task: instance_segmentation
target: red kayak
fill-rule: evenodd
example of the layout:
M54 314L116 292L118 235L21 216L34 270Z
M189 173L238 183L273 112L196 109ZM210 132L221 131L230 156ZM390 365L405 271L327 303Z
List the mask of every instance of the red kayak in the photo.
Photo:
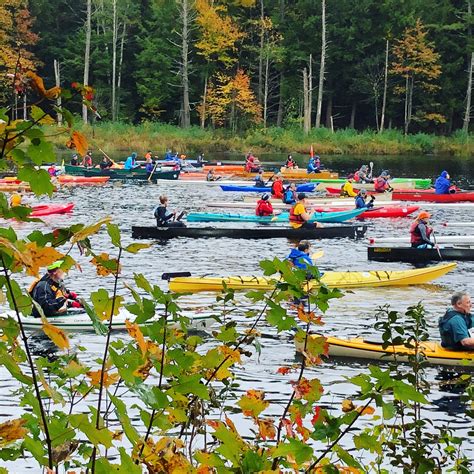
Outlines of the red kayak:
M37 217L50 215L55 214L62 214L70 212L74 207L74 203L68 203L66 204L58 204L42 205L38 205L32 206L32 211L29 215L29 217Z
M419 209L419 206L387 206L385 207L375 208L371 210L368 210L357 216L357 219L378 218L394 218L405 217L411 214ZM351 208L325 208L321 209L316 209L317 212L332 212L346 210Z
M474 192L462 191L450 194L437 194L432 190L412 190L394 191L392 194L392 200L411 201L442 202L474 202Z

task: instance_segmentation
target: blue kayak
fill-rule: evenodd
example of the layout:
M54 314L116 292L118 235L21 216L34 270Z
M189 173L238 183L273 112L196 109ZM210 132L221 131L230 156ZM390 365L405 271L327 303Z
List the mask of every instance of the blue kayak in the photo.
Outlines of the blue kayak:
M260 217L255 215L229 214L225 213L221 214L217 213L191 213L187 215L187 222L249 222L264 223L287 222L289 221L289 212L283 212L275 216ZM340 223L356 217L362 213L365 209L352 209L352 210L329 212L320 212L314 213L311 220L323 223Z
M223 185L219 185L223 191L242 192L257 192L255 193L271 192L271 186L260 187L252 186ZM319 183L315 182L309 183L297 185L297 192L314 192L315 188Z

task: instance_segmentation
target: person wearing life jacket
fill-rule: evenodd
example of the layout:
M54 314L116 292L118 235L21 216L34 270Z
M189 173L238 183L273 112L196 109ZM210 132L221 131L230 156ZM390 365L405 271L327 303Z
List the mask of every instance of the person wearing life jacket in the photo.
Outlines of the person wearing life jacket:
M471 299L468 293L464 292L457 292L452 295L451 302L452 308L448 309L445 314L439 320L439 328L441 339L441 343L442 347L455 350L474 351L474 321L471 312Z
M354 178L356 182L361 183L371 183L372 179L368 176L368 166L366 165L362 165L358 171L354 174Z
M369 202L366 202L367 192L365 189L361 189L357 195L355 199L355 205L356 209L361 209L365 208L369 209L374 207L374 203L372 202L376 199L373 195L371 196Z
M137 154L136 152L133 152L126 160L124 164L124 169L127 170L131 170L139 166L136 162Z
M282 178L280 173L278 173L275 178L275 180L272 184L271 189L271 194L273 198L277 199L281 199L283 198L284 190Z
M177 212L169 213L167 211L168 197L165 195L161 195L159 198L160 203L154 210L154 216L156 219L157 227L187 227L181 220L184 215L184 211L177 215Z
M315 221L311 222L312 214L313 216L314 211L307 211L305 205L305 201L306 197L305 193L299 193L297 196L297 200L296 204L292 207L290 211L289 221L291 227L296 229L301 228L308 228L313 229L316 227L321 227L321 224Z
M248 172L256 172L260 171L260 163L258 159L250 152L249 152L246 157L245 171Z
M297 168L296 162L294 160L291 154L289 154L286 161L285 166L285 167L289 169L293 169Z
M291 183L286 189L284 192L282 200L284 204L295 204L297 200L297 196L296 185L295 183Z
M294 267L305 270L309 266L313 266L314 264L311 258L310 253L311 245L309 241L301 241L296 248L293 248L287 258L287 260L291 262Z
M412 223L410 227L411 245L412 248L417 248L424 249L430 247L434 247L435 243L430 240L430 236L434 230L428 226L428 221L431 216L428 212L422 210Z
M266 187L266 184L263 178L263 170L260 169L258 172L257 176L255 178L255 187L259 188L263 188Z
M92 167L93 165L92 154L91 150L88 150L82 161L82 166L87 167Z
M21 193L13 193L10 198L10 207L13 207L22 206L22 197Z
M259 201L257 201L257 204L255 212L257 216L263 217L268 216L272 216L274 213L273 207L270 201L269 202L270 196L268 193L264 193Z
M350 173L352 174L349 174L346 181L341 188L341 192L340 193L341 197L355 197L358 195L357 194L354 190L353 186L353 182L354 174Z
M435 194L446 194L455 193L455 187L451 185L450 176L447 171L443 170L435 182Z
M318 164L315 158L313 157L311 157L308 164L307 168L307 172L308 174L313 173L319 173L320 171L319 167L320 165L320 161L319 164Z
M383 171L380 176L375 179L374 184L374 190L379 193L383 193L387 191L388 192L393 190L390 186L389 182L390 178L390 175L386 172L388 171Z
M78 295L74 292L67 290L63 285L64 271L60 268L64 261L58 260L47 267L47 273L40 279L34 282L29 289L29 293L31 297L40 307L45 316L48 317L64 313L70 308L81 308L82 304L78 300ZM36 305L33 305L32 316L36 318L42 317Z

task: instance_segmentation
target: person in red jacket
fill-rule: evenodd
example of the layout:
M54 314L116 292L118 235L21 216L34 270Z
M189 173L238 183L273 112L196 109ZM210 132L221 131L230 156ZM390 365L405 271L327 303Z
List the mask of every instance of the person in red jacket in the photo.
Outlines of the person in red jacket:
M269 201L270 195L266 192L257 203L256 211L256 215L262 217L269 216L273 215L273 207L271 203Z
M271 188L271 193L273 198L279 199L283 199L284 189L281 174L277 174Z

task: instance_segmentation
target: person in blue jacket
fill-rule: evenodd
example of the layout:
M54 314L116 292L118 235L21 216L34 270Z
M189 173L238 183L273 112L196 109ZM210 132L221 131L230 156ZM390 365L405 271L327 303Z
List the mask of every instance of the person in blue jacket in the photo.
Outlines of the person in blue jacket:
M444 170L436 180L435 185L435 193L438 194L448 194L453 191L450 190L451 186L450 176L449 176L448 172Z
M452 295L451 302L452 308L448 309L445 314L439 320L439 327L442 347L457 350L474 350L474 322L471 313L471 300L469 294L465 292L457 292Z
M356 209L360 209L365 208L369 209L374 207L374 203L375 197L372 195L369 202L366 202L367 192L365 189L361 189L355 198L355 205Z
M126 160L124 165L124 169L129 170L130 170L138 166L139 166L136 162L137 153L133 152Z
M297 198L296 185L295 183L291 183L285 190L282 201L286 204L290 204L292 205L296 203Z
M302 269L306 269L310 266L313 266L314 264L309 253L310 253L311 246L310 242L306 241L301 241L297 247L292 249L287 259L297 268Z
M307 172L310 173L319 173L320 171L319 166L320 168L320 164L319 157L318 158L318 162L316 161L314 157L311 157L308 164L307 168Z

